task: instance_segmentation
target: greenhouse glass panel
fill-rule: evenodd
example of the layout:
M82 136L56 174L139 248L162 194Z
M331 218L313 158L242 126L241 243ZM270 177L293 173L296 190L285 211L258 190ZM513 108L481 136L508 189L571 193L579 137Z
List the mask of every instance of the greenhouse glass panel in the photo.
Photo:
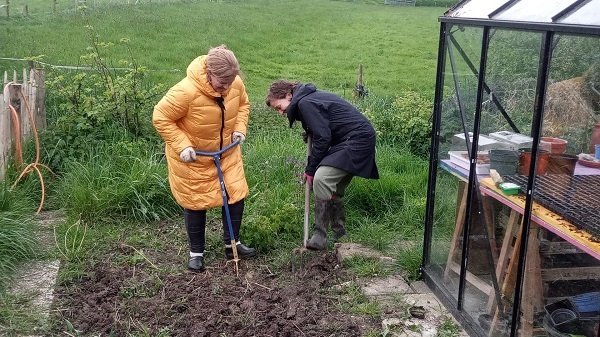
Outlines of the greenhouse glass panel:
M591 1L583 5L579 10L578 10L565 17L564 19L560 20L561 23L572 24L596 25L600 25L600 1Z
M521 1L517 2L512 6L494 16L493 19L502 20L538 22L552 22L552 17L553 17L577 1L573 0L530 0L528 1Z
M431 272L441 279L444 287L453 301L458 301L458 275L459 265L462 258L462 247L456 238L462 236L462 222L465 218L464 201L467 176L464 167L468 161L468 153L465 135L473 132L473 112L475 108L475 99L477 91L477 77L470 68L479 66L481 36L482 28L472 28L460 29L456 27L450 27L454 34L447 39L448 45L444 76L445 87L444 98L441 108L441 118L447 121L440 130L440 143L438 156L442 158L438 172L436 187L434 222L432 236Z

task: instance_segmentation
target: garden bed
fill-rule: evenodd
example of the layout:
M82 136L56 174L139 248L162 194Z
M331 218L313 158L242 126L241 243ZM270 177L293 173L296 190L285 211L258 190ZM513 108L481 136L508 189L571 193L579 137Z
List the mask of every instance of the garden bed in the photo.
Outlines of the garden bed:
M101 335L122 336L131 335L178 336L363 336L377 329L379 320L345 312L339 309L352 297L340 284L347 284L351 278L345 270L340 268L334 252L314 254L303 271L292 274L290 264L274 270L256 260L240 262L240 275L236 276L233 266L222 260L212 260L205 274L187 272L174 252L151 256L152 263L143 263L132 266L99 263L92 268L90 276L75 284L61 286L56 289L53 316L53 334ZM106 256L106 261L111 260L115 256ZM127 253L127 247L123 247L123 253Z

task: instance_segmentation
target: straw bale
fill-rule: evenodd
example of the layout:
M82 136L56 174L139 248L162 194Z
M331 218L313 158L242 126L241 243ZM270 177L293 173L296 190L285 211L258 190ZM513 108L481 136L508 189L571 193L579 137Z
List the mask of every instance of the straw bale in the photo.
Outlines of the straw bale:
M587 77L581 76L553 83L548 86L544 120L543 134L546 136L557 137L563 136L566 132L565 127L571 127L585 128L593 122L596 116L593 107L593 93L590 93L589 85L589 81Z

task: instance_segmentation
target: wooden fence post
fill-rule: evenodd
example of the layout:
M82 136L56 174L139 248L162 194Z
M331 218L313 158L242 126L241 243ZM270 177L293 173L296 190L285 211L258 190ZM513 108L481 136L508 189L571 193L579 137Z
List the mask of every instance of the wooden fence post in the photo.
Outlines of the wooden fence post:
M47 125L45 109L45 76L42 69L32 69L29 70L29 77L27 70L23 68L23 77L20 84L17 80L17 72L14 70L12 84L8 87L5 85L9 83L7 71L4 72L3 88L3 92L0 96L0 181L4 179L7 166L12 155L11 150L16 141L14 137L16 133L13 126L13 118L11 114L10 105L14 108L19 119L20 140L23 142L32 136L33 132L32 124L25 100L27 101L33 117L33 122L37 130L45 129Z
M28 97L29 104L31 105L31 109L34 116L35 126L38 131L42 130L47 128L46 114L45 103L45 75L42 69L33 69L33 67L30 71L30 85L28 86L30 89L30 94Z
M14 84L8 89L12 91L11 95L12 99L12 104L19 116L21 141L24 141L29 138L32 132L30 119L25 103L21 94L22 90L24 95L27 88L27 81L26 72L23 68L23 77L20 85L15 75Z
M11 145L11 132L10 123L11 119L10 115L9 102L10 101L9 97L8 90L3 90L2 99L0 102L1 107L0 114L0 180L4 180L5 171L7 162L10 156ZM8 81L6 71L4 74L3 89L4 89Z
M8 19L9 15L9 7L10 3L9 0L6 0L5 4L6 10L6 16Z

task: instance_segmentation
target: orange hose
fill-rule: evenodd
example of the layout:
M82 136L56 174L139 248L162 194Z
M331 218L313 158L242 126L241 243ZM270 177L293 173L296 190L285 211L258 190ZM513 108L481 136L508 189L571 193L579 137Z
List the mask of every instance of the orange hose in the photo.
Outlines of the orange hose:
M35 214L39 214L42 209L45 198L45 185L42 174L38 166L45 168L52 174L52 179L55 176L53 171L46 165L39 163L40 157L40 147L38 135L33 114L21 87L20 93L29 115L30 123L33 131L36 148L36 156L35 161L24 168L12 187L14 188L20 180L32 170L35 170L40 180L41 188L41 200L38 208ZM20 162L19 169L23 164L23 157L21 143L20 125L18 115L15 108L9 104L10 109L13 117L13 123L15 130L16 143L15 150L15 162L17 162L17 158L20 158ZM8 86L13 84L13 82L8 82L4 88L5 92Z

